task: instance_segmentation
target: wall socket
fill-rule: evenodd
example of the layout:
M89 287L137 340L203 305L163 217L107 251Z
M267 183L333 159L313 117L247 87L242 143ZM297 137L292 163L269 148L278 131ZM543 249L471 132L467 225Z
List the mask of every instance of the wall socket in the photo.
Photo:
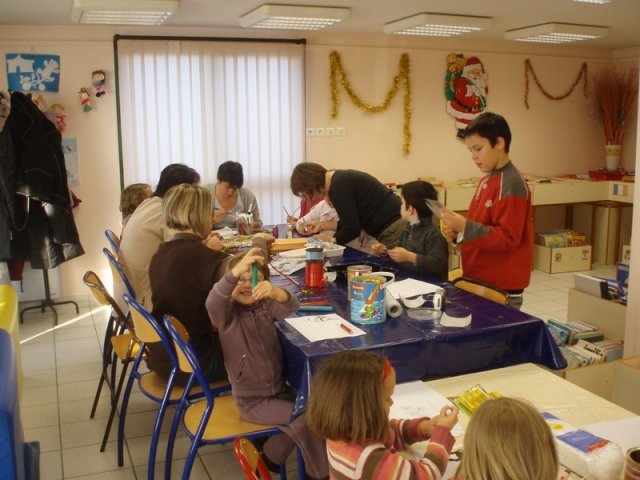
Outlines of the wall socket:
M315 136L325 136L325 128L321 127L315 129Z
M343 127L336 127L335 132L336 136L345 136L346 134L346 129Z
M315 136L315 128L306 128L306 135L307 137L311 137Z

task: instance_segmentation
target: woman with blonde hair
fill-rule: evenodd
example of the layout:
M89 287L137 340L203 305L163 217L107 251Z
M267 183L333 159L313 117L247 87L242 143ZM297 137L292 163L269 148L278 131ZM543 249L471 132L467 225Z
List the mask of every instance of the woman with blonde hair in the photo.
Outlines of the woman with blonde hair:
M205 301L214 283L224 276L228 268L231 257L206 245L211 229L211 219L212 197L207 188L181 183L171 188L163 198L162 213L167 226L173 233L172 238L161 245L151 260L149 271L153 307L152 314L158 320L166 314L173 315L185 325L194 344L201 367L210 381L225 379L226 373L218 333L212 326L205 305ZM151 344L147 361L149 368L164 378L168 378L172 365L161 344ZM267 251L266 239L254 237L253 244ZM182 374L177 381L183 383L187 378Z
M528 401L504 397L484 402L472 415L464 438L464 451L460 465L456 473L455 480L556 480L558 473L558 457L552 432L542 416Z

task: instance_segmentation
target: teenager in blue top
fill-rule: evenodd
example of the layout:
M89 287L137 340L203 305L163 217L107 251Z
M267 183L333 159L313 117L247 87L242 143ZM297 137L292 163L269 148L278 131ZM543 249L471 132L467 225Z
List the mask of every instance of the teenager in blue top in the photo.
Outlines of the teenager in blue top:
M434 187L429 182L421 181L412 181L403 185L401 190L402 204L400 208L401 217L408 222L400 234L398 242L389 248L379 243L373 245L373 252L379 255L387 253L393 261L410 267L421 273L437 277L442 280L446 280L448 269L448 244L437 226L433 223L431 211L426 203L426 199L437 200L437 193Z

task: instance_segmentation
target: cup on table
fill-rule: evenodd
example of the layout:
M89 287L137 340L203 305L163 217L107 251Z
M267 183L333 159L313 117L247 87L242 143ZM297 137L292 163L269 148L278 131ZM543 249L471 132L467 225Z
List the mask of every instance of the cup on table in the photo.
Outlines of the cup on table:
M640 447L633 447L626 451L625 459L624 480L640 480Z
M237 224L238 235L252 235L254 229L252 221L253 221L253 217L252 213L238 213L236 222Z
M368 265L352 265L347 268L347 291L348 301L351 297L351 283L353 278L357 276L364 275L368 274L372 272L372 266Z

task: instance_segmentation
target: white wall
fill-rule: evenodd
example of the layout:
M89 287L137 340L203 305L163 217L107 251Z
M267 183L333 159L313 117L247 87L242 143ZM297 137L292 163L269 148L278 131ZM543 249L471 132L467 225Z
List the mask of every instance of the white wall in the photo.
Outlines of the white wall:
M120 192L115 94L113 80L113 50L111 41L75 41L71 42L53 41L0 41L0 90L7 92L6 68L4 58L4 53L60 54L61 72L59 93L44 93L50 107L54 103L62 103L66 111L66 128L63 133L63 138L77 138L80 185L71 189L83 201L73 212L82 245L86 253L82 256L60 265L62 289L61 296L87 294L88 290L82 283L82 277L87 270L94 270L106 281L111 276L101 248L107 244L103 232L106 227L120 233L120 216L118 210ZM91 87L91 72L100 68L107 72L107 95L91 99L93 110L86 113L82 111L78 92L81 87Z
M345 137L308 138L306 158L329 167L354 168L368 171L384 181L404 181L420 176L433 176L448 180L479 176L464 147L455 138L454 120L445 113L443 87L447 53L454 52L478 56L483 61L489 77L489 109L505 115L512 127L514 137L511 156L523 172L544 175L585 172L604 165L603 142L600 128L588 112L588 102L582 94L582 83L567 100L552 102L544 97L531 82L528 111L524 105L524 59L530 58L541 82L554 95L563 94L573 82L583 61L592 69L611 62L638 58L638 51L610 52L571 47L554 47L470 45L460 41L430 41L389 37L326 38L309 35L307 53L307 127L340 126L348 131ZM78 138L81 185L73 190L84 201L74 212L86 255L61 265L64 296L87 294L81 279L86 270L93 269L105 277L109 276L107 265L101 251L106 242L103 232L106 227L119 232L119 174L114 85L112 34L239 36L243 32L194 29L133 29L37 27L4 26L0 31L0 52L52 53L61 55L61 90L54 100L64 104L67 111L67 129L63 136ZM366 101L380 103L397 71L400 54L406 51L410 55L413 96L413 143L411 155L402 154L402 103L399 97L387 112L373 116L357 110L343 93L339 120L330 119L329 69L328 56L332 49L338 50L355 89ZM640 352L640 324L637 320L640 307L640 279L632 268L627 328L627 354ZM93 100L94 111L82 113L77 92L80 87L91 85L91 71L101 68L107 72L107 96ZM625 143L623 166L633 169L636 162L636 135L629 134ZM633 251L640 252L640 209L635 209ZM5 63L0 63L0 90L6 91ZM635 347L628 342L635 338Z

